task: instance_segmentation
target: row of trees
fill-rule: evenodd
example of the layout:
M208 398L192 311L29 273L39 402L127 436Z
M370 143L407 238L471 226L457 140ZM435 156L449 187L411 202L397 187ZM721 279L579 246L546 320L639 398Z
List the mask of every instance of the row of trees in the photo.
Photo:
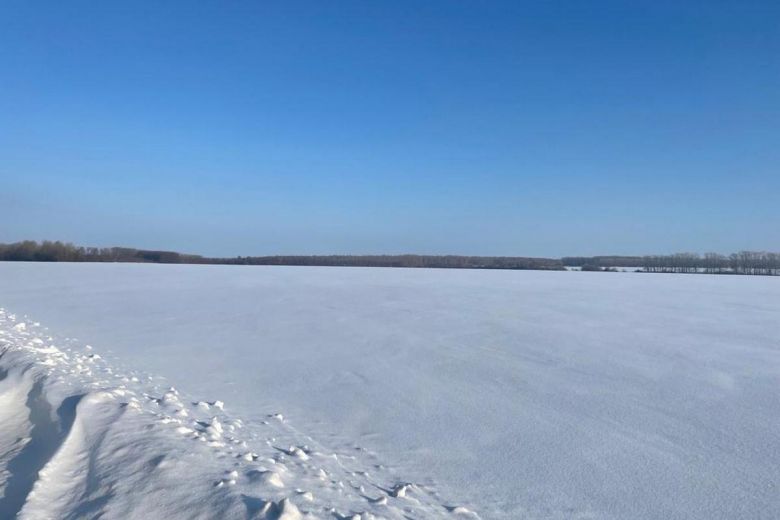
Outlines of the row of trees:
M331 266L400 267L456 268L564 270L561 260L542 258L457 256L453 255L442 256L426 255L340 255L318 256L267 256L257 257L211 258L166 251L145 250L118 247L104 248L82 247L67 243L46 241L38 243L32 240L10 244L0 244L0 261L91 262L130 262L252 265Z
M197 255L187 255L174 252L143 250L130 248L114 247L108 248L82 247L58 241L44 241L40 243L33 241L24 241L10 244L0 244L0 261L31 261L54 262L138 262L161 263L208 263L205 258Z
M225 259L222 263L250 265L335 266L386 267L429 268L459 268L533 270L564 270L563 264L558 259L519 257L490 257L447 255L438 256L434 255L329 255L325 256L283 256L239 257L235 259Z
M616 267L631 267L639 269L645 272L658 273L697 273L720 274L775 275L780 275L780 253L743 251L726 256L718 253L707 253L703 255L692 253L679 253L667 255L627 256L565 257L561 259L564 265L580 267L584 270L604 271Z
M594 256L592 257L563 257L561 260L565 266L579 267L592 266L596 266L604 268L617 267L643 267L643 256Z
M716 253L707 253L703 256L691 253L681 253L670 255L656 255L643 257L642 269L647 272L680 273L695 273L702 272L712 274L778 275L780 275L780 253L743 251L727 256Z
M212 258L173 252L116 247L106 248L83 247L57 241L24 241L11 244L0 244L0 261L134 262L248 265L400 267L503 269L522 270L562 270L565 266L579 266L586 270L611 270L615 267L637 267L646 272L663 273L692 273L770 275L780 275L780 253L744 251L727 256L716 253L708 253L702 256L691 253L681 253L669 255L629 256L565 257L561 259L518 257L491 257L444 255L340 255L318 256L275 256L220 258Z

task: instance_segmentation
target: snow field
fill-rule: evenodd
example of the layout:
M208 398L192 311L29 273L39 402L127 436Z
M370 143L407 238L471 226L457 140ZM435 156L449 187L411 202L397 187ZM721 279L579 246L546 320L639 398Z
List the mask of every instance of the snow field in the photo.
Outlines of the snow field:
M257 466L257 473L223 464L191 472L214 491L231 493L246 485L264 487L262 492L239 492L261 500L239 506L237 514L275 515L262 504L288 499L304 514L323 515L366 513L385 518L400 510L413 519L476 513L486 520L627 520L774 520L780 517L780 391L780 279L764 277L617 273L99 264L5 264L0 264L0 305L42 322L64 336L84 339L102 359L75 359L71 372L104 365L131 380L126 384L144 409L167 416L155 419L181 442L202 446L206 453L229 451L228 461ZM46 399L56 411L65 397L85 392L79 387L58 396L47 382ZM281 455L300 482L263 461ZM40 368L57 361L55 355L27 352ZM309 486L307 463L330 473ZM174 386L188 418L179 415L169 387ZM7 413L27 421L29 406ZM365 488L365 496L351 494L349 481ZM42 347L71 348L54 337ZM237 450L227 436L246 442L247 450ZM85 383L107 377L93 368ZM88 356L80 342L73 342L73 351ZM243 427L231 432L228 425L239 418ZM346 474L328 458L335 453ZM19 390L27 403L29 390ZM307 507L306 492L315 500Z

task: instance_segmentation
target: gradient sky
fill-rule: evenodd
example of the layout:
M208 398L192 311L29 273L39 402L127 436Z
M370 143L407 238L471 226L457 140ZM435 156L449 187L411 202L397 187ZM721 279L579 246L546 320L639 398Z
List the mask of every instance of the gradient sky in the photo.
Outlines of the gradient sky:
M754 249L780 250L780 2L657 1L539 2L418 1L304 2L217 1L107 2L4 0L0 10L0 241L59 239L86 245L123 245L217 255L293 253L447 253L544 256Z

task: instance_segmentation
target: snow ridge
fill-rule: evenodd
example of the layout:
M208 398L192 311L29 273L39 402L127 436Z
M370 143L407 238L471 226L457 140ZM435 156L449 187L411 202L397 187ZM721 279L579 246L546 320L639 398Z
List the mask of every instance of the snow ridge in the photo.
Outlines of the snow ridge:
M155 378L132 371L116 370L89 346L70 339L55 338L37 323L23 320L0 308L0 518L40 519L57 518L251 518L277 520L332 518L355 520L428 518L479 519L478 515L462 505L443 503L432 488L396 479L372 454L357 449L355 454L335 453L292 427L280 412L269 413L263 424L248 424L226 412L223 401L194 402L173 388L160 388Z

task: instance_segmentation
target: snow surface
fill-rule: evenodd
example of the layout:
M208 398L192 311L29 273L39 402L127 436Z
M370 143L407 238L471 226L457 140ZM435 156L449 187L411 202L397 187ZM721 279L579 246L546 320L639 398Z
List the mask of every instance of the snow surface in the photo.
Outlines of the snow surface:
M0 361L0 484L5 490L0 513L19 509L31 519L107 511L107 517L283 517L350 518L361 511L379 518L534 518L687 519L780 518L780 279L764 277L563 272L99 264L0 264L1 343L8 349Z
M466 508L441 505L423 487L396 481L369 458L333 453L288 425L280 414L274 414L258 424L248 425L224 412L223 402L191 402L175 388L161 389L150 377L133 371L121 372L108 364L88 346L50 336L45 330L0 308L0 519L153 518L209 519L256 518L272 520L298 520L329 517L355 520L423 518L480 518Z

